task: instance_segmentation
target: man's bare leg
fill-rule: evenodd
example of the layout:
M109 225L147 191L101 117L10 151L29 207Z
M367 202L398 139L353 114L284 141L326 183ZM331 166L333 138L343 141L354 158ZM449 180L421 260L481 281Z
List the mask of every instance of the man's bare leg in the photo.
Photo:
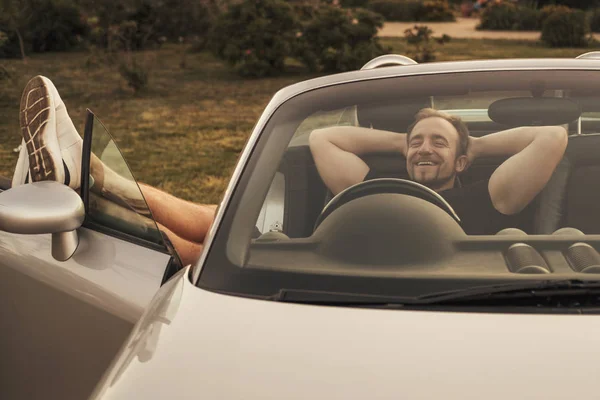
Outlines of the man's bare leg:
M146 184L139 184L140 188L148 206L161 229L166 233L185 265L195 262L198 258L202 249L202 244L213 220L216 206L200 205L183 200ZM92 154L91 161L91 174L95 180L91 190L99 191L101 195L110 199L117 200L139 212L143 212L145 205L134 182L124 178L115 172Z
M216 209L216 205L206 205L198 204L183 200L171 195L151 186L140 184L141 189L147 203L156 221L165 231L185 264L192 263L197 260L202 250L202 244L213 221Z
M201 253L203 249L203 244L192 242L184 239L180 237L163 225L158 222L159 229L166 234L173 245L183 264L185 266L189 264L194 264L198 260Z

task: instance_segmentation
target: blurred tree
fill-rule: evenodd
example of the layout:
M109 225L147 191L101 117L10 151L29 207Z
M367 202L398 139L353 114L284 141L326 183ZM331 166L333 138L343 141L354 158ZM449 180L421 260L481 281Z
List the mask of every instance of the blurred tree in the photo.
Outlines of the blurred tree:
M111 30L127 19L128 14L133 13L135 9L135 5L133 0L122 0L115 2L112 0L77 0L77 3L85 16L88 18L88 23L92 29L92 41L99 46L104 47L110 52L115 51L114 35L110 35Z
M427 25L415 25L413 28L405 30L404 35L409 45L413 46L413 50L410 55L419 63L422 63L435 61L436 57L435 52L435 45L436 43L441 45L451 40L451 37L445 34L442 37L438 38L433 37L433 32Z
M228 62L241 76L259 77L274 75L284 70L285 58L292 54L292 49L299 27L298 19L293 9L285 0L255 0L233 3L217 20L211 36L211 50L220 58Z
M32 14L31 0L0 0L0 27L13 33L17 36L22 59L26 61L25 43L24 38L24 32L27 30Z
M28 22L27 31L25 34L25 40L33 52L62 51L68 50L79 45L88 34L88 27L83 19L79 7L71 0L30 0L32 9Z
M360 69L363 65L375 57L381 55L386 52L380 44L377 37L377 30L383 26L383 19L380 15L364 9L343 10L340 6L324 4L314 10L312 15L304 21L302 30L298 33L295 48L296 57L302 61L312 71L322 71L327 73L340 72Z
M126 0L116 3L112 0L77 0L83 11L88 17L88 23L92 26L93 42L112 51L122 45L120 35L116 34L122 24L129 24L132 20L136 25L136 30L132 44L134 50L140 49L147 45L156 45L166 40L178 43L182 41L187 42L189 37L205 41L217 17L233 0Z

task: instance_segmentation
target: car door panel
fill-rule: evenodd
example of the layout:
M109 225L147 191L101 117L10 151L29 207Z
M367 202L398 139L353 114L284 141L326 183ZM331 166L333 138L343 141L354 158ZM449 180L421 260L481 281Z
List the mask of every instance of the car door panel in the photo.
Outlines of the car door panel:
M111 313L130 322L135 323L148 303L160 286L170 255L136 245L83 227L78 230L80 242L75 254L68 260L63 262L55 260L50 256L51 248L51 235L20 235L0 232L0 265L4 268L14 268L26 275L74 297Z
M129 243L119 239L81 227L78 231L80 239L79 247L73 257L63 263L50 257L51 245L50 235L19 235L0 232L0 320L4 329L0 346L0 398L44 398L79 399L87 397L151 299L160 286L169 255Z
M0 265L0 320L3 328L0 343L0 399L83 399L87 397L131 330L132 323L77 298L42 281L32 278L17 268Z

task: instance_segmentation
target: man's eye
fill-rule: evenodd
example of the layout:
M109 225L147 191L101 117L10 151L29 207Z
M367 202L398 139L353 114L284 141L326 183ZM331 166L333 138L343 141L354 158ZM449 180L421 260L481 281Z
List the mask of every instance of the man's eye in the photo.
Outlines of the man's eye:
M410 143L410 147L417 147L421 145L421 142L417 141L413 141L411 142Z
M436 146L441 147L445 147L446 145L446 143L442 141L436 141L435 144Z

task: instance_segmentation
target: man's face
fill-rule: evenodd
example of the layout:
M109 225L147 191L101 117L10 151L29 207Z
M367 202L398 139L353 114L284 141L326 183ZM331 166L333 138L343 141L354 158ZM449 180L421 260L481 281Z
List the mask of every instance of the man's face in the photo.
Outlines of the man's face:
M407 170L411 179L437 191L448 189L453 187L456 174L465 169L467 160L466 156L457 157L457 152L459 137L458 133L451 123L442 118L436 117L429 117L418 122L414 127L408 140L407 153Z

